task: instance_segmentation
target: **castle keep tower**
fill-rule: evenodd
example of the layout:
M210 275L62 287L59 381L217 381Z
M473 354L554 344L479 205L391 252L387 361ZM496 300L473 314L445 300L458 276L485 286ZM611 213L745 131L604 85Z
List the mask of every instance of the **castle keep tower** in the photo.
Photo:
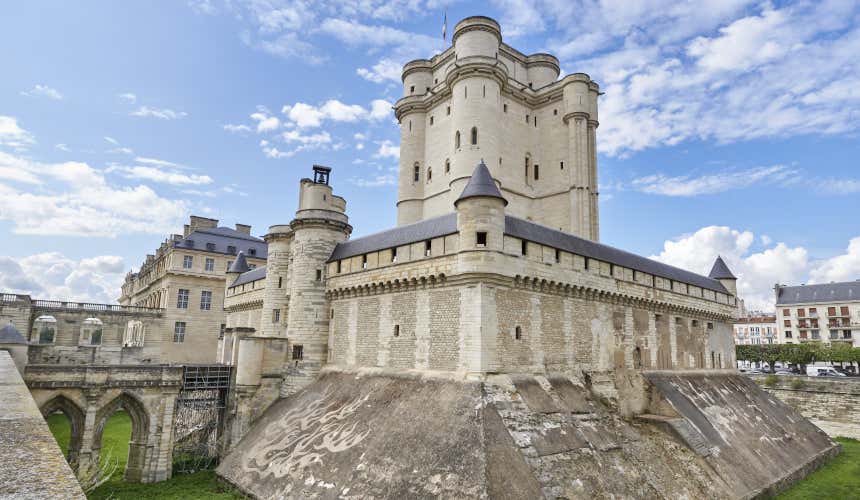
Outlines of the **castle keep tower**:
M428 60L415 60L405 65L403 72L404 97L395 104L395 114L400 124L401 139L398 202L398 225L404 225L452 212L453 203L465 187L475 166L483 160L510 205L507 209L509 214L595 241L599 240L596 143L598 85L584 73L575 73L558 80L560 71L558 59L548 54L525 55L503 42L500 26L490 18L476 16L463 19L454 29L452 47Z

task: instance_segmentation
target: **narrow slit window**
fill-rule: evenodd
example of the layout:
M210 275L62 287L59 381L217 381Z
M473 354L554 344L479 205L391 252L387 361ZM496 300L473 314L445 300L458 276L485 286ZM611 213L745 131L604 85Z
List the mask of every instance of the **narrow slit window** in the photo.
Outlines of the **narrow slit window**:
M514 335L515 340L521 340L522 338L522 330L520 326L516 326L515 328Z
M478 247L486 247L487 243L487 232L480 231L476 233L476 243Z
M431 256L431 250L432 246L431 244L431 240L426 240L425 243L425 251L424 249L425 256Z
M527 254L527 241L525 240L521 240L521 255L526 256Z
M368 260L367 258L367 254L363 254L365 255L362 255L362 269L367 269Z
M539 165L535 164L534 167L534 180L539 180Z
M390 256L391 260L389 260L393 263L396 263L397 261L397 248L395 247L393 248L391 248L391 254Z
M430 167L428 167L427 176L427 182L429 183L432 179L432 168Z
M450 172L450 160L446 159L445 166L445 174L451 173Z
M420 178L420 167L417 161L414 165L413 168L413 181L415 182L419 182Z
M393 334L394 337L399 337L400 335L400 325L394 325L394 329Z
M556 263L560 263L561 259L561 252L559 249L555 249L555 261Z
M459 149L460 147L460 132L458 131L456 131L454 141L454 145L455 149Z
M503 112L506 113L507 113L507 103L504 103L503 106Z
M322 271L321 269L317 269L316 272L316 281L318 282L322 280Z
M478 132L477 127L472 127L471 132L471 144L473 145L477 145L478 143Z
M560 169L563 170L564 170L564 163L562 160L560 163Z

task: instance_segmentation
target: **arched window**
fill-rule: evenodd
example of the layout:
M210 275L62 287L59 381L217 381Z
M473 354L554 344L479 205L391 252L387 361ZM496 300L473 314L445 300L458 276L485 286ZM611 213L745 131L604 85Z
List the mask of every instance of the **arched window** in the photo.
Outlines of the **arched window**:
M103 327L102 321L97 318L90 317L84 320L82 326L79 341L79 345L101 345L102 341Z
M53 316L48 315L44 315L38 317L34 322L34 335L35 339L30 340L37 340L39 344L51 344L54 342L56 333L57 321Z
M427 174L427 182L429 183L432 179L432 168L430 167L428 167Z
M446 159L445 164L445 174L451 173L450 172L450 160L448 159Z
M460 147L460 132L456 130L454 144L455 145L455 149L459 149Z
M420 178L420 167L418 162L414 162L413 173L413 181L415 182L419 182Z
M471 144L473 145L477 145L478 141L478 132L477 127L472 127L471 132Z

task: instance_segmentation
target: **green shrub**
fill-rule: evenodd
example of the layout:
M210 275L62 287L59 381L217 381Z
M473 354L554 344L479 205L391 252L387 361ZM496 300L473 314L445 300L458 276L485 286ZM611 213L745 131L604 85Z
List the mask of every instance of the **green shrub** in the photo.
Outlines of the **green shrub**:
M778 377L774 374L770 374L765 377L764 381L764 385L770 387L777 385L778 381Z
M805 381L801 378L795 378L790 382L790 387L794 390L798 390L802 389L805 385Z

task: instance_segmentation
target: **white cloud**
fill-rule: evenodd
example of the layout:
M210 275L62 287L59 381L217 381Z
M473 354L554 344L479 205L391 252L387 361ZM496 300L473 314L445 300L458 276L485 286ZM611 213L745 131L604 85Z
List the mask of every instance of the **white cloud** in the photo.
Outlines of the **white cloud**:
M173 185L203 185L212 183L213 179L206 175L189 174L177 172L168 171L154 167L144 166L130 166L114 165L106 169L106 172L118 172L126 178L145 180Z
M380 83L389 82L397 84L401 84L402 66L401 62L393 59L383 58L373 65L370 69L366 68L357 68L356 73L363 78L374 83Z
M321 64L327 60L326 56L321 54L315 46L300 38L299 34L293 33L285 33L272 40L261 40L257 42L252 41L249 35L244 36L243 40L247 45L272 55L285 59L298 59L312 65L317 65Z
M145 106L140 106L139 108L131 112L129 115L141 117L152 117L167 120L172 120L184 118L189 114L183 111L177 111L166 108L152 108Z
M365 25L353 20L335 19L330 18L323 21L320 27L321 31L349 45L360 46L413 45L432 46L439 45L441 41L429 36L405 31L383 25Z
M384 158L388 157L390 158L399 159L400 153L400 147L396 145L389 140L384 140L378 143L379 147L377 152L373 157L380 158Z
M164 198L147 185L127 186L116 186L109 183L102 172L80 162L41 163L0 152L0 173L17 170L22 177L16 180L42 186L38 192L25 191L0 181L0 219L13 222L13 232L19 234L96 236L116 237L121 234L136 233L164 234L173 230L191 209L185 201Z
M36 84L32 89L25 91L21 91L20 94L24 96L31 97L45 97L52 100L63 100L63 95L59 91L46 85Z
M325 131L318 133L305 135L296 130L292 130L283 133L282 136L285 141L290 142L297 142L304 145L308 145L317 146L330 143L332 142L330 134Z
M719 193L730 190L748 187L759 183L772 184L788 181L796 177L798 172L781 165L758 167L746 170L737 170L699 176L677 176L673 177L662 174L654 174L634 179L631 184L633 189L647 193L664 195L685 197Z
M69 147L65 144L63 143L59 143L55 145L55 148L61 151L68 152L70 152L71 151Z
M397 184L397 175L385 174L383 175L377 175L370 178L362 178L354 177L349 179L349 182L360 187L373 187L392 186Z
M251 131L251 128L249 126L242 124L237 125L235 124L223 124L223 129L229 132L234 133L246 133Z
M277 129L280 125L280 121L277 117L269 115L267 111L259 111L250 115L251 119L257 122L257 126L256 131L259 133L272 131Z
M109 136L104 136L104 140L114 145L119 145L120 143L115 139Z
M22 257L0 256L0 289L15 293L29 294L35 298L98 303L115 303L127 269L121 257L108 255L99 256L77 260L69 258L58 252L48 252Z
M390 102L380 99L376 99L371 102L371 107L369 119L374 120L383 120L393 118L392 104Z
M35 139L31 133L21 128L18 124L16 118L9 116L0 115L0 146L4 146L9 147L15 150L22 150L27 148L35 143Z
M148 165L153 165L159 167L167 167L179 169L183 169L188 168L187 166L173 162L165 160L153 158L137 156L133 160L138 163L142 163Z
M288 118L290 123L301 128L307 128L320 127L326 121L353 123L361 120L378 121L392 116L391 105L388 101L377 99L372 101L369 109L357 104L347 104L335 99L331 99L318 106L300 102L290 105L283 106L282 111Z
M712 38L698 37L691 42L687 48L687 54L697 59L697 64L709 71L742 71L783 56L791 49L791 42L780 40L787 18L787 12L767 9L759 16L752 16L740 19L720 29L720 36Z
M118 94L118 98L123 101L130 104L135 104L137 100L137 98L136 94L128 92L129 93Z
M851 281L860 279L860 237L854 237L850 241L845 253L831 258L816 262L810 273L810 283L825 283L833 281Z

